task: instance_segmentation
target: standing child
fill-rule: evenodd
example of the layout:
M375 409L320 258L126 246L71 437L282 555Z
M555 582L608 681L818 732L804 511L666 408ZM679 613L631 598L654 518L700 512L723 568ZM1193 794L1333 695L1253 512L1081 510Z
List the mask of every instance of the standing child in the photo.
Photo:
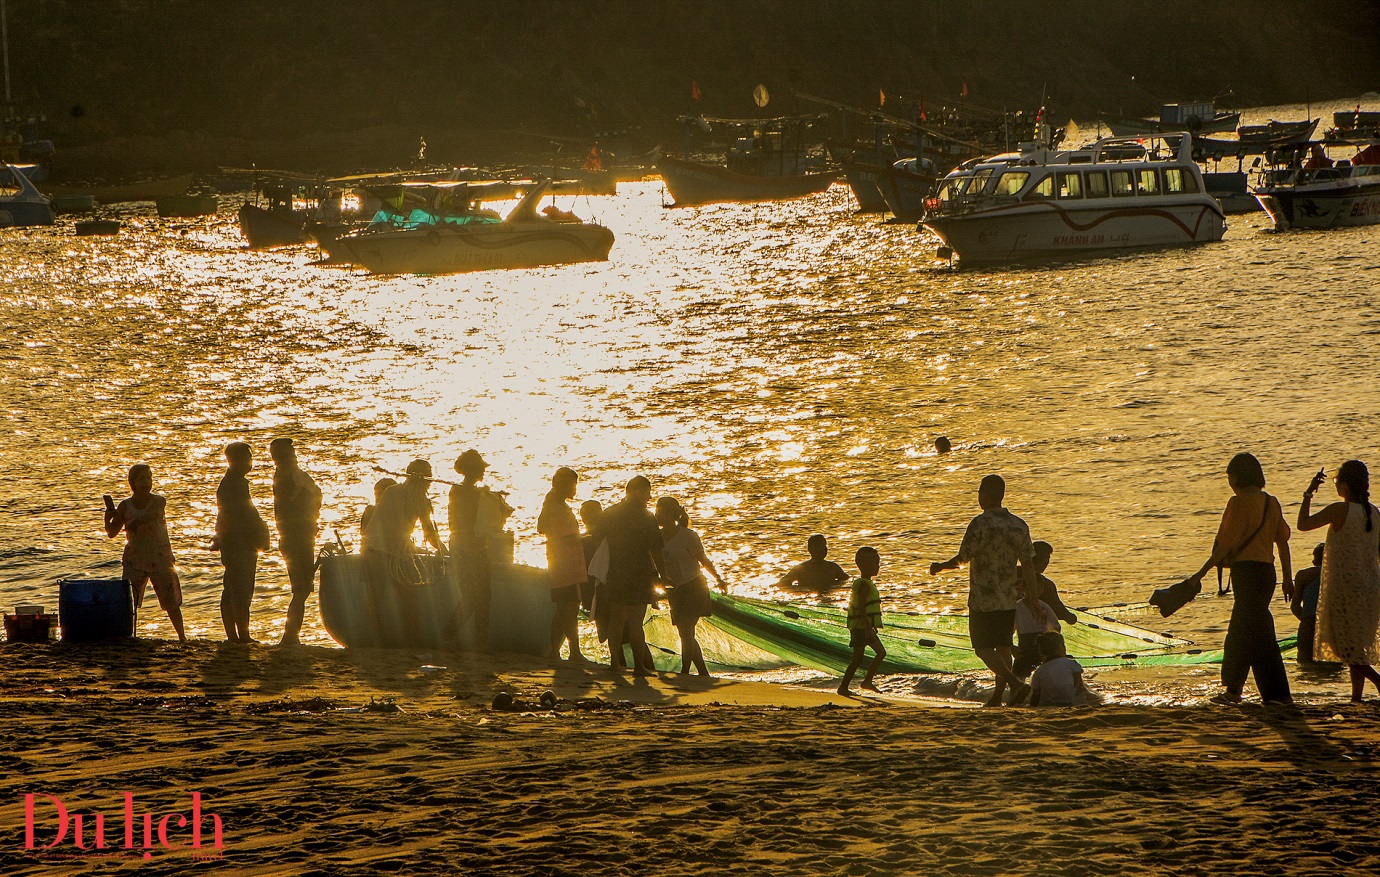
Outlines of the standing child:
M1325 544L1319 543L1313 551L1314 566L1299 571L1295 577L1295 590L1290 609L1299 620L1297 639L1297 661L1301 664L1310 664L1315 662L1314 651L1317 611L1320 591L1321 573L1325 548Z
M1055 632L1045 632L1038 637L1039 652L1043 661L1031 677L1030 705L1034 707L1041 706L1073 706L1083 704L1089 696L1082 679L1082 667L1073 659L1067 655L1062 634Z
M133 587L133 601L136 609L141 606L146 586L151 583L160 605L167 614L180 640L185 643L186 638L181 610L182 596L166 525L166 500L163 496L152 493L153 479L150 466L136 463L129 471L128 480L132 495L116 505L110 495L105 495L105 526L108 537L113 538L123 529L128 539L122 559L122 575Z
M873 648L874 657L860 685L864 689L879 691L872 680L886 655L877 630L882 627L880 596L874 580L880 569L880 553L868 545L857 550L855 561L861 575L853 583L847 616L853 657L837 690L840 695L847 695L854 675L862 665L867 647Z

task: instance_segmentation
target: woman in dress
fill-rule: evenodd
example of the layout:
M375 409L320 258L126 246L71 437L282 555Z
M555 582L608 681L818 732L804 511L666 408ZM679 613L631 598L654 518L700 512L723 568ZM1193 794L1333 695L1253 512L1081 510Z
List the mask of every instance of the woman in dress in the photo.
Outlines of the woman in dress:
M579 646L578 611L581 596L580 590L588 578L584 547L575 514L567 503L575 497L579 476L574 470L561 466L552 477L552 488L546 496L538 521L538 532L546 537L546 544L551 601L557 606L552 620L550 658L560 660L562 643L569 642L569 662L585 663Z
M1361 702L1367 679L1380 691L1380 675L1373 667L1380 655L1380 551L1380 511L1370 502L1368 469L1360 460L1349 460L1340 467L1334 479L1339 500L1315 514L1310 514L1311 498L1326 477L1321 470L1305 491L1297 522L1299 530L1313 530L1328 524L1323 560L1317 616L1315 656L1316 660L1345 662L1350 668L1353 702Z
M1228 482L1234 494L1227 502L1210 559L1189 579L1198 585L1209 569L1226 564L1230 571L1234 600L1226 638L1221 673L1225 691L1212 698L1215 703L1239 704L1247 677L1252 673L1263 703L1292 703L1292 698L1281 652L1278 646L1270 604L1276 585L1274 554L1277 547L1283 575L1283 595L1286 601L1293 599L1293 582L1288 540L1291 534L1278 500L1264 491L1265 479L1259 461L1249 453L1236 454L1227 467Z
M166 525L166 500L163 496L152 493L153 479L150 466L136 463L129 471L128 480L132 495L116 505L110 495L105 495L105 527L108 537L113 538L123 530L126 534L127 541L122 558L122 575L133 587L133 601L136 609L141 607L146 587L151 583L160 605L168 615L180 641L185 642L186 638L181 610L182 596Z
M709 570L723 592L727 593L727 585L705 552L699 535L689 528L688 515L678 501L671 497L662 497L657 501L655 514L661 533L666 569L666 588L672 622L680 636L682 661L680 673L688 675L693 664L701 676L710 676L695 632L699 619L712 615L712 605L708 584L700 568Z

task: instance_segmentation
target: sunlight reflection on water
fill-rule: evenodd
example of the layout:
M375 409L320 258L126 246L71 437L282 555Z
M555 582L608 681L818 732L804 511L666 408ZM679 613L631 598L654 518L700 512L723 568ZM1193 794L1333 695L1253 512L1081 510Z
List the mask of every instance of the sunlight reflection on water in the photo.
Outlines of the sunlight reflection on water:
M224 443L249 440L261 466L251 476L259 506L269 518L268 439L290 433L326 495L323 526L352 542L379 465L401 470L412 457L428 457L443 478L462 449L477 447L491 463L489 482L511 491L521 561L544 562L534 520L553 468L570 464L584 475L579 496L613 502L632 473L683 499L723 571L740 590L764 595L814 531L828 534L841 564L864 542L881 549L883 597L895 608L961 610L967 588L961 575L930 579L925 565L952 554L975 507L975 483L989 471L1008 476L1011 507L1056 548L1051 572L1072 606L1136 600L1201 564L1227 491L1222 469L1236 450L1254 449L1287 510L1314 470L1352 456L1374 458L1375 379L1365 340L1380 327L1371 299L1377 276L1376 229L1274 235L1260 216L1233 217L1226 241L1196 248L955 274L933 261L933 236L852 212L846 187L791 203L663 210L660 183L626 184L617 198L562 199L562 206L607 224L618 235L609 263L438 277L373 277L354 270L313 266L308 252L246 253L229 213L205 222L129 218L119 238L74 238L71 226L0 233L0 314L4 321L5 479L0 495L5 600L55 603L54 579L83 570L116 573L120 547L100 534L100 494L121 494L126 466L146 460L165 494L193 632L218 635L219 565L207 550ZM1153 627L1211 644L1225 628L1227 601L1205 600ZM255 624L279 626L289 593L280 559L262 563ZM936 456L932 440L945 433L955 452ZM310 611L306 638L328 639Z

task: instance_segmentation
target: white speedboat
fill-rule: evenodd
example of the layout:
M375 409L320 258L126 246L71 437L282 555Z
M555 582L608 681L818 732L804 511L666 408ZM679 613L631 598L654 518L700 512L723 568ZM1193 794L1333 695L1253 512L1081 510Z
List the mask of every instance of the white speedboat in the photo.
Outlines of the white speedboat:
M1255 194L1261 206L1269 215L1278 231L1293 228L1329 228L1380 224L1380 141L1357 153L1349 160L1332 161L1326 158L1309 164L1327 163L1328 166L1303 167L1270 175L1266 184L1255 189Z
M389 221L377 219L366 228L336 238L330 253L381 274L446 274L479 270L523 268L606 260L615 238L609 229L548 208L547 216L538 215L535 207L551 184L549 180L534 185L506 218L500 219L492 211L479 209L478 204L456 204L455 209L414 209Z
M50 199L40 193L20 170L0 161L0 227L18 227L55 224L55 216Z
M1058 150L1031 145L1021 152L968 161L944 178L935 194L926 200L925 223L965 262L993 262L1078 252L1195 244L1221 240L1227 226L1221 206L1206 192L1200 169L1193 161L1191 139L1186 133L1140 138L1106 138L1082 149Z

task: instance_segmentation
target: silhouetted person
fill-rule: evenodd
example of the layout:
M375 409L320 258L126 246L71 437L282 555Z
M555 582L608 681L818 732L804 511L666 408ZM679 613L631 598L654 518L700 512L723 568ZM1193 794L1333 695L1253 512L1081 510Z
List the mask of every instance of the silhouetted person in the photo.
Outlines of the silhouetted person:
M219 550L224 570L221 615L228 642L250 643L257 642L250 635L250 607L253 596L259 552L269 550L271 546L269 530L254 505L246 476L252 469L252 456L249 444L235 442L226 446L227 471L219 483L216 493L218 511L212 548Z
M1308 488L1298 514L1298 529L1311 530L1327 525L1318 604L1315 654L1321 661L1346 663L1350 671L1353 702L1361 702L1368 679L1380 690L1380 675L1373 666L1380 661L1380 548L1380 512L1370 500L1369 472L1359 459L1344 462L1334 478L1336 492L1340 499L1316 514L1310 514L1311 499L1324 477L1321 471Z
M561 467L554 474L538 520L538 533L545 537L551 601L556 605L552 621L550 657L559 661L562 644L569 642L569 659L572 663L585 662L580 649L578 622L581 586L588 580L587 564L577 519L567 502L575 498L579 477L573 469Z
M1233 493L1222 516L1214 546L1207 563L1187 580L1198 584L1211 567L1227 565L1232 579L1233 607L1224 643L1221 677L1225 690L1212 698L1215 703L1239 704L1247 678L1252 674L1263 702L1292 703L1288 677L1275 634L1274 621L1270 607L1277 580L1274 558L1277 547L1283 574L1283 593L1287 601L1293 597L1293 577L1288 543L1291 533L1278 500L1264 491L1265 479L1259 460L1247 452L1233 456L1226 469L1228 483Z
M585 531L581 539L587 569L595 554L603 540L600 524L604 507L596 500L588 500L580 505L579 515ZM582 588L582 603L587 612L594 612L597 599L597 581L592 575L588 575L585 584ZM600 641L604 639L601 623L599 627Z
M635 476L625 487L625 499L605 510L601 518L601 528L608 545L608 576L605 589L610 603L608 636L613 670L622 669L623 656L620 644L624 636L631 647L635 675L642 676L655 669L645 640L643 625L648 606L656 602L655 585L658 578L665 579L665 565L660 534L655 518L647 509L651 498L651 484L645 477Z
M444 555L445 549L432 518L432 505L427 493L432 480L432 469L428 461L418 459L408 464L405 480L386 489L380 499L364 536L364 562L371 584L375 589L403 584L416 584L419 580L412 534L420 523L425 540Z
M854 675L865 659L866 648L873 648L874 656L859 687L878 692L873 679L887 654L878 633L883 623L880 597L875 582L880 569L880 557L875 548L864 546L856 552L855 559L860 575L853 583L847 615L852 657L836 692L847 696Z
M392 478L382 478L373 486L374 502L366 506L361 512L360 521L361 539L363 544L364 534L368 531L369 524L385 491L399 482ZM365 549L361 544L361 552Z
M931 575L969 563L969 624L970 640L976 654L994 674L997 686L986 706L1000 706L1006 686L1013 688L1012 704L1020 704L1029 694L1030 688L1012 672L1012 636L1015 630L1016 604L1023 599L1036 620L1044 619L1035 569L1033 544L1026 523L1003 507L1005 483L999 475L987 475L980 483L977 502L984 511L970 522L958 552L952 559L930 564Z
M693 665L704 678L710 675L695 631L699 620L712 615L712 600L707 581L701 570L707 570L714 578L723 592L727 593L727 585L706 553L699 535L689 528L688 514L676 499L667 496L659 498L656 504L655 518L661 529L667 595L672 625L678 630L681 646L681 674L688 674Z
M452 553L459 566L467 615L473 618L474 646L479 651L488 650L491 606L491 586L493 555L492 540L502 532L503 524L512 511L501 495L479 484L489 467L476 450L466 450L456 461L453 468L463 476L462 483L452 487L449 494L448 517Z
M840 565L826 559L828 548L826 537L820 534L813 534L807 541L807 548L810 559L795 566L777 582L777 587L784 589L808 590L822 595L841 586L849 581L849 576Z
M934 446L938 454L945 454L950 452L952 448L950 440L945 436L940 436L935 439Z
M113 538L123 529L127 539L122 558L122 575L133 587L133 601L136 609L141 607L146 586L151 583L160 605L167 614L180 640L185 642L186 638L181 610L182 595L166 525L166 500L163 496L152 493L153 479L150 467L145 464L135 464L127 473L132 495L116 505L110 495L105 495L105 527L108 537Z
M1325 544L1319 543L1313 550L1313 566L1298 571L1295 576L1295 590L1291 605L1291 609L1299 621L1297 636L1297 662L1301 664L1310 664L1315 662L1315 647L1317 614L1320 592L1321 569L1324 562Z
M316 552L315 543L323 495L312 478L299 467L292 438L280 437L270 442L269 451L275 465L273 484L274 514L279 536L279 547L287 568L292 594L280 645L297 645L305 611L306 601L314 589Z

